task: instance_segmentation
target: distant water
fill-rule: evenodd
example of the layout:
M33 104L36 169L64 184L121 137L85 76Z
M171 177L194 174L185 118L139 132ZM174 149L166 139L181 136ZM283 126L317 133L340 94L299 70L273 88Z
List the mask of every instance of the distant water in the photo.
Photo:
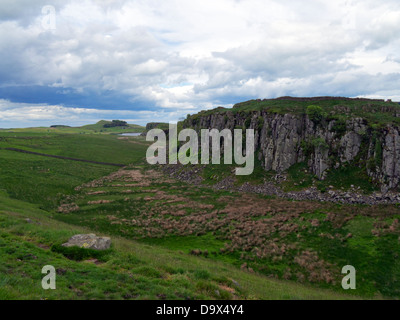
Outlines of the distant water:
M139 136L142 134L140 133L124 133L119 135L123 136Z

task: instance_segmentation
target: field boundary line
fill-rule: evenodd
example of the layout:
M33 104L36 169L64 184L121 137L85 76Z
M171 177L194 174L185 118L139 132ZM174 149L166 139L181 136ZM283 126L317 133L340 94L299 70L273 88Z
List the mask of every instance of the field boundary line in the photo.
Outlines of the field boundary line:
M95 161L83 159L74 158L70 157L60 156L47 154L29 151L21 149L15 148L4 148L4 150L12 151L29 154L47 157L57 158L58 159L75 161L103 165L114 166L119 167L123 167L127 166L125 164L121 164L104 162Z

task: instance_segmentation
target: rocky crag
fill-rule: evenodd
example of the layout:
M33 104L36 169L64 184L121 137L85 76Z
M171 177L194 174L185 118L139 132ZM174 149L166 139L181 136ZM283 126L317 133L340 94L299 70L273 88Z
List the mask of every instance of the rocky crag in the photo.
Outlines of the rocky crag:
M255 129L255 149L264 169L268 171L284 172L297 163L306 162L310 170L319 180L324 180L330 172L343 166L352 165L363 168L371 181L380 187L385 194L388 190L397 190L400 182L400 120L400 106L390 101L361 99L323 97L315 98L295 98L285 97L278 100L284 106L286 102L317 105L330 102L329 108L321 108L321 114L317 117L307 111L307 107L297 109L293 112L284 108L271 110L268 106L270 100L266 100L264 109L260 100L253 102L262 107L250 108L239 104L230 109L219 108L214 110L190 116L183 122L183 128L193 128L198 131L202 129ZM357 101L357 105L347 105Z
M161 129L165 131L168 131L169 125L168 123L155 122L151 122L146 125L146 128L144 132L142 132L141 136L146 136L149 131L153 129Z

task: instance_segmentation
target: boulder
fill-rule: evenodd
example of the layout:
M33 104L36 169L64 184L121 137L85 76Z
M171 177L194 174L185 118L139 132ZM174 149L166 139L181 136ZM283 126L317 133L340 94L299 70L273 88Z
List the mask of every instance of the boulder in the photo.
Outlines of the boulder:
M82 248L100 250L106 250L110 248L111 244L111 239L108 237L99 237L94 234L78 234L70 238L68 242L63 244L62 246L67 247L71 247L76 246Z

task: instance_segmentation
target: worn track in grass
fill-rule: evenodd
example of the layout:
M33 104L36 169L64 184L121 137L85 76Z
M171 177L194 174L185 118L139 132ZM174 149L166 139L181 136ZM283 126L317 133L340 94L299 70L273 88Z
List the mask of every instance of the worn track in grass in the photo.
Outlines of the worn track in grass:
M12 151L29 154L41 156L54 158L66 160L76 161L90 163L95 164L112 166L119 167L124 167L127 165L123 164L118 164L114 163L102 162L95 161L83 159L74 158L61 156L47 154L34 152L20 149L16 148L4 148L4 150Z

